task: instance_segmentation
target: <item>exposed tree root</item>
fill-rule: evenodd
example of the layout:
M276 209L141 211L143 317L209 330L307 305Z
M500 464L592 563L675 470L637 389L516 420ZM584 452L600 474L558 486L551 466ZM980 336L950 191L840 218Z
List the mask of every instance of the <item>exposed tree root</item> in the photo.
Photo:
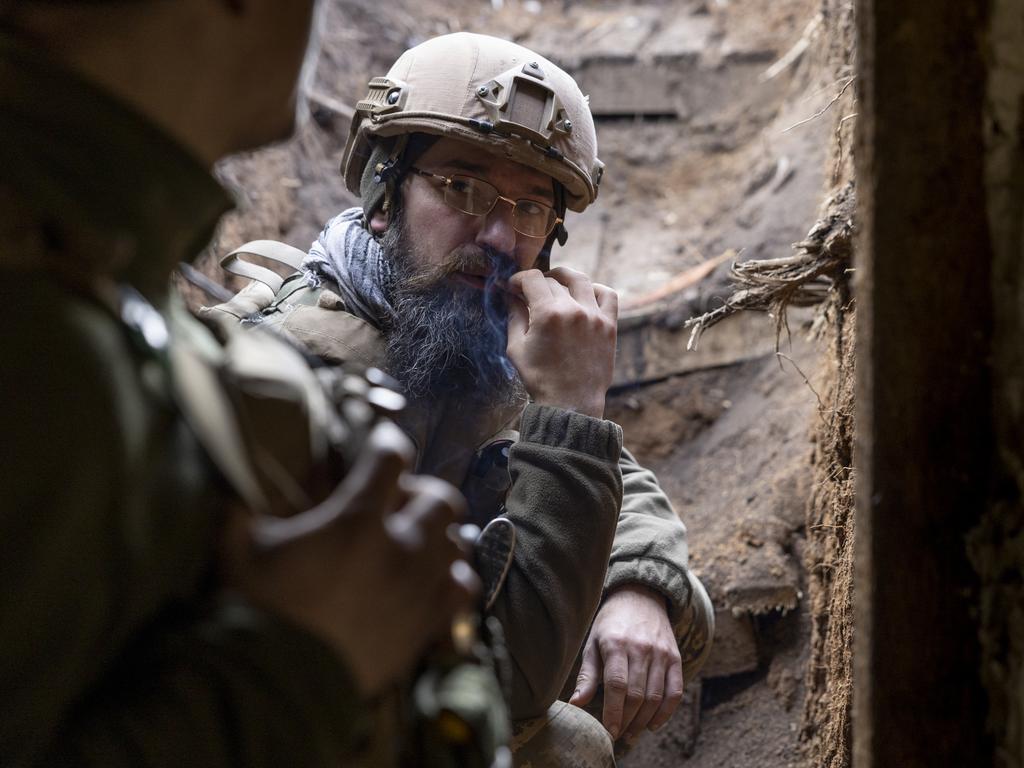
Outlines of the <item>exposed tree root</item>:
M786 326L786 311L789 306L807 306L819 304L831 295L839 281L845 281L849 269L854 229L855 194L853 182L849 182L825 201L821 218L815 223L804 240L794 245L796 255L777 259L751 260L734 264L731 270L737 289L722 306L686 322L684 326L692 329L687 349L694 349L705 331L729 315L746 310L767 311L776 319L778 335Z

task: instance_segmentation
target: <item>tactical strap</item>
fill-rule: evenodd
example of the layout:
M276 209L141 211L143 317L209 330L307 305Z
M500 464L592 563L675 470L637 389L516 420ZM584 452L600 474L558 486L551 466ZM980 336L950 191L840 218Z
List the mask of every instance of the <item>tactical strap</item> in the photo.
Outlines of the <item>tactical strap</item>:
M221 381L219 370L223 363L223 349L202 324L188 321L187 310L178 302L172 302L169 317L174 330L168 352L176 397L183 414L211 458L238 494L255 513L269 514L269 505L243 442L234 407Z
M295 247L274 240L256 240L248 242L224 256L220 263L221 268L230 273L265 284L276 294L283 284L285 279L272 270L243 259L242 255L255 255L285 266L294 271L299 271L306 254Z
M490 611L504 585L514 559L516 540L516 530L512 521L504 517L497 517L488 524L479 535L474 549L477 569L482 580L484 589L484 611Z

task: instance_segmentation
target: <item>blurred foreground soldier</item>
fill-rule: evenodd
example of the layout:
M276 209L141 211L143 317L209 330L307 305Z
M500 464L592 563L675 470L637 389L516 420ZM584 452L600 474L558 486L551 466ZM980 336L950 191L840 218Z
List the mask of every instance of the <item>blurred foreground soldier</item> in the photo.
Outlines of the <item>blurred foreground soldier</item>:
M714 616L706 592L689 570L685 529L653 476L623 450L620 426L603 419L606 391L612 382L618 296L577 271L548 265L551 246L566 241L565 211L582 211L596 199L602 169L588 102L570 76L546 59L508 41L457 33L428 41L405 53L358 105L341 168L346 184L363 203L331 220L292 279L254 283L219 311L282 328L332 363L354 360L383 367L403 385L412 402L398 422L417 444L417 468L460 486L479 525L506 525L516 536L511 571L490 609L505 627L512 672L510 709L518 722L513 746L519 765L607 765L613 763L612 739L624 743L667 722L682 697L684 677L696 674L710 647ZM484 567L485 594L494 591ZM225 264L245 275L233 259Z
M207 172L217 157L287 135L292 126L294 87L307 44L314 4L309 0L152 0L148 2L0 2L0 287L5 315L0 327L0 431L7 447L0 469L0 762L4 765L338 766L360 746L369 728L360 702L404 676L475 592L475 577L445 533L463 502L447 483L403 473L413 453L407 439L389 422L375 428L349 462L344 482L290 489L294 518L272 517L280 507L260 494L231 405L246 398L285 415L323 408L310 374L261 375L258 364L302 357L284 342L241 347L188 317L167 292L171 269L204 245L230 200ZM295 453L328 455L316 433L280 431L277 438ZM264 384L251 393L232 387L245 380ZM262 474L282 469L266 454Z

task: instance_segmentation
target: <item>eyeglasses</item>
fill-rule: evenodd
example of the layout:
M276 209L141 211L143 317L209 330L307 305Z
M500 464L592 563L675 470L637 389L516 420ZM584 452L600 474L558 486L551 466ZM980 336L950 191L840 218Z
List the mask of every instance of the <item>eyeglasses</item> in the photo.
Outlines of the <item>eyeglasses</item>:
M500 195L496 187L486 181L470 176L458 174L449 176L431 173L415 167L410 167L410 171L422 176L439 180L444 183L443 193L445 202L451 207L464 213L476 216L486 215L492 210L499 200L509 203L513 209L512 227L515 231L528 237L546 237L563 219L556 215L555 209L546 204L525 198L514 200Z

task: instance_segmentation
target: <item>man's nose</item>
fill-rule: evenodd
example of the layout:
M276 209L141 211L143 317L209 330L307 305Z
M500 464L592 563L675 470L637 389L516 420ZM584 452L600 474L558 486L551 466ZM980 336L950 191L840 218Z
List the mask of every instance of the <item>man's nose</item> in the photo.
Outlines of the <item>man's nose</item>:
M515 251L517 234L513 226L513 204L500 197L490 212L481 217L482 221L476 239L476 244L482 246L488 246L502 253L513 255Z

